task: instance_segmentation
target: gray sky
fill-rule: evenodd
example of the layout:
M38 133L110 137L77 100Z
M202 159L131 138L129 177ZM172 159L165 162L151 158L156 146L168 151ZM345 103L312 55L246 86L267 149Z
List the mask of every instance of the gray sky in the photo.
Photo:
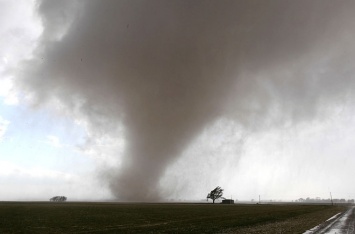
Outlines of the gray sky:
M354 81L354 15L355 3L351 1L114 1L53 1L30 2L26 9L32 14L27 26L19 28L4 16L2 22L3 34L17 35L13 37L29 45L19 49L13 38L5 39L14 49L0 48L2 60L2 83L8 85L1 92L4 101L0 135L6 136L7 129L13 121L5 110L10 103L27 109L35 122L42 118L44 123L30 128L43 134L54 121L65 130L53 130L47 133L46 141L57 147L58 155L66 154L68 159L59 170L76 176L77 192L85 188L83 176L88 174L93 186L89 196L135 201L153 201L161 199L201 199L218 184L225 189L225 195L243 199L255 198L260 194L267 199L296 199L300 197L327 197L331 190L336 197L355 198L355 192L350 185L354 174L353 137L355 128L353 95ZM15 19L22 18L10 13L14 8L2 8ZM95 194L96 187L107 188L103 194ZM38 159L38 165L46 169L48 165ZM63 153L63 146L69 146L71 153ZM17 176L13 175L5 179L9 183ZM8 140L2 140L2 148L9 144ZM12 54L15 58L12 65L8 62ZM8 0L0 4L11 6ZM22 157L32 157L24 151ZM9 156L2 161L9 163ZM16 186L10 189L16 194ZM78 173L80 167L86 169ZM79 162L72 157L80 158Z

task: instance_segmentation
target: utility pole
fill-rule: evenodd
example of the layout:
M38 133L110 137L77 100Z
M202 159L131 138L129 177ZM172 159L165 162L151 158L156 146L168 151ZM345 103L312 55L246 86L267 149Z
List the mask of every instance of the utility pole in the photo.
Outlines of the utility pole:
M260 203L260 194L259 196L259 205Z
M330 196L332 205L333 207L333 204L332 195L330 191Z

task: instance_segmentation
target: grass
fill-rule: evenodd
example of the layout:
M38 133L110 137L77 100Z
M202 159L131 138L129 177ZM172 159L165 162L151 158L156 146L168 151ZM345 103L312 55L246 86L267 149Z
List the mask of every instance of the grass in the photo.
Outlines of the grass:
M0 207L0 233L129 233L300 233L317 225L337 213L347 208L343 206L315 205L241 205L199 204L152 204L130 203L74 203L68 202L64 203L30 202L1 202Z

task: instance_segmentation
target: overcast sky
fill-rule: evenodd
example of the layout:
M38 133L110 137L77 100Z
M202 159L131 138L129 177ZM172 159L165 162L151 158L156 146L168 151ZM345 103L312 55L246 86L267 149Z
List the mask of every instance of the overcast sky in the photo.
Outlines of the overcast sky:
M0 200L46 200L53 196L64 195L70 200L86 200L155 201L165 199L203 199L217 185L225 189L224 196L242 200L262 198L290 200L309 197L329 198L329 191L336 198L355 199L355 191L352 185L355 174L354 166L355 104L354 99L355 77L354 15L355 5L354 1L223 1L166 1L160 0L108 1L20 1L0 0Z

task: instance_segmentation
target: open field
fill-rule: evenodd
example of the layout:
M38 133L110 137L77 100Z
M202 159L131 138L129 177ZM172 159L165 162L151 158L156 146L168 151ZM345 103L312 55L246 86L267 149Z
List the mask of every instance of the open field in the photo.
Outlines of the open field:
M125 203L74 203L70 202L62 203L36 202L0 202L0 233L122 233L300 233L321 223L337 213L344 211L348 207L342 206L316 205L242 205L200 204L163 204Z

